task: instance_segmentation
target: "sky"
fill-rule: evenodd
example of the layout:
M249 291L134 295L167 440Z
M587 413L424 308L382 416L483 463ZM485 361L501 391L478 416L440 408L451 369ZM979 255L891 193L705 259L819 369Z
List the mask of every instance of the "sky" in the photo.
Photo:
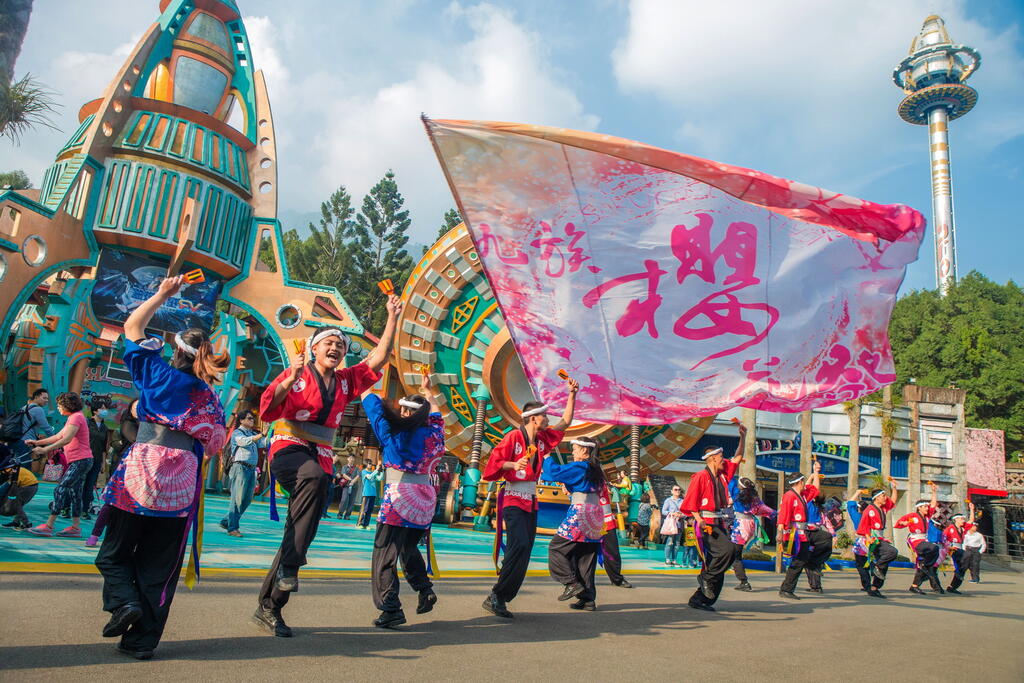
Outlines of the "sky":
M949 127L960 275L976 269L995 281L1024 283L1024 220L1015 202L1024 195L1024 4L1018 0L703 0L519 0L511 2L408 0L239 0L256 66L266 74L278 141L279 215L286 229L304 226L319 215L319 205L341 184L354 196L354 205L391 168L412 215L412 243L429 244L453 201L418 117L502 120L591 130L762 171L877 202L907 204L932 217L926 128L903 123L895 111L903 95L890 78L928 14L941 14L955 42L970 45L982 53L982 66L968 82L980 92L977 107ZM60 132L41 129L23 136L20 147L0 140L0 170L23 169L37 186L54 155L77 126L78 107L99 95L144 31L158 16L158 0L37 0L15 74L29 72L58 93ZM935 287L931 230L900 291Z

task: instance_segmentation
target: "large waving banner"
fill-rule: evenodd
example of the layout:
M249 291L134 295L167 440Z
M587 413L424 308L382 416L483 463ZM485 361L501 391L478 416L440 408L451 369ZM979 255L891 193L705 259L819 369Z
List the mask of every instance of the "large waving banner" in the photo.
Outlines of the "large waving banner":
M916 259L926 222L918 211L899 205L880 205L763 174L608 136L556 128L503 123L423 119L459 205L534 390L545 401L561 404L566 388L556 373L563 368L582 383L576 414L581 420L629 424L661 424L741 406L779 412L793 412L855 399L895 380L887 332L890 313L907 264Z

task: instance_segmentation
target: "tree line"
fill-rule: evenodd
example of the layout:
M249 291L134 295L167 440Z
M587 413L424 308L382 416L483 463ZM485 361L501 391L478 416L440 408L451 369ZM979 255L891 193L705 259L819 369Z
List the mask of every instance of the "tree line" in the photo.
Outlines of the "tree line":
M407 250L411 221L393 171L389 170L365 195L358 211L354 208L351 194L341 185L320 207L320 219L315 223L309 223L309 234L303 238L295 228L283 233L283 246L290 276L298 280L336 287L368 331L380 331L386 319L385 297L376 283L389 278L399 292L413 269L414 260ZM461 221L457 210L451 209L444 214L438 233L438 238ZM272 267L273 258L269 253L269 244L261 244L261 261Z

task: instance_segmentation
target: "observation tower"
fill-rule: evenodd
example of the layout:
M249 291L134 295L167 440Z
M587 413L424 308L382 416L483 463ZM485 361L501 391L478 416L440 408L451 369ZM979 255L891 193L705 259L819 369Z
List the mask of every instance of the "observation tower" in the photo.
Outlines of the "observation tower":
M893 82L907 94L897 109L901 118L911 124L928 125L932 191L932 222L935 244L936 285L943 296L957 278L955 229L952 197L948 135L948 123L970 111L977 102L978 93L964 82L980 67L981 57L973 48L953 43L942 19L936 15L926 17L920 32L912 41L908 56L899 63L893 72Z

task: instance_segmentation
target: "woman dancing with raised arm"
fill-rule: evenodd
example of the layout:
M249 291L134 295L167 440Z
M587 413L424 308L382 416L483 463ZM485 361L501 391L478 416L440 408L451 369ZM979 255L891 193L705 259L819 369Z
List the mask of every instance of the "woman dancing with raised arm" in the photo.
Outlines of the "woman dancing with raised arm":
M436 506L437 490L430 478L444 452L444 421L431 391L429 376L423 376L419 394L400 399L397 411L384 404L379 397L366 392L362 403L370 423L381 445L385 477L385 486L376 529L372 559L372 592L374 604L382 612L373 624L381 628L390 628L407 622L399 599L397 564L400 559L406 580L419 595L417 615L431 611L437 600L423 559L417 546L430 527Z
M121 637L117 650L137 659L150 659L159 642L168 617L184 555L188 528L197 522L203 456L220 450L226 436L223 408L211 385L228 366L229 355L216 353L203 329L192 328L174 335L175 348L170 363L161 356L162 339L145 337L145 328L159 307L180 291L185 279L181 276L163 280L155 294L137 308L125 322L125 350L123 358L139 396L136 408L139 424L137 437L111 476L101 497L110 507L106 532L95 562L104 578L103 609L112 615L103 632L103 637ZM195 540L192 554L197 555Z
M574 609L591 611L595 609L596 590L594 581L598 551L605 531L604 514L600 499L606 485L606 479L599 461L597 443L589 439L574 439L571 443L573 461L561 466L552 454L544 458L541 479L562 483L570 495L570 504L565 518L549 544L549 571L552 577L565 587L558 599L564 601L573 598L578 600L569 606Z

